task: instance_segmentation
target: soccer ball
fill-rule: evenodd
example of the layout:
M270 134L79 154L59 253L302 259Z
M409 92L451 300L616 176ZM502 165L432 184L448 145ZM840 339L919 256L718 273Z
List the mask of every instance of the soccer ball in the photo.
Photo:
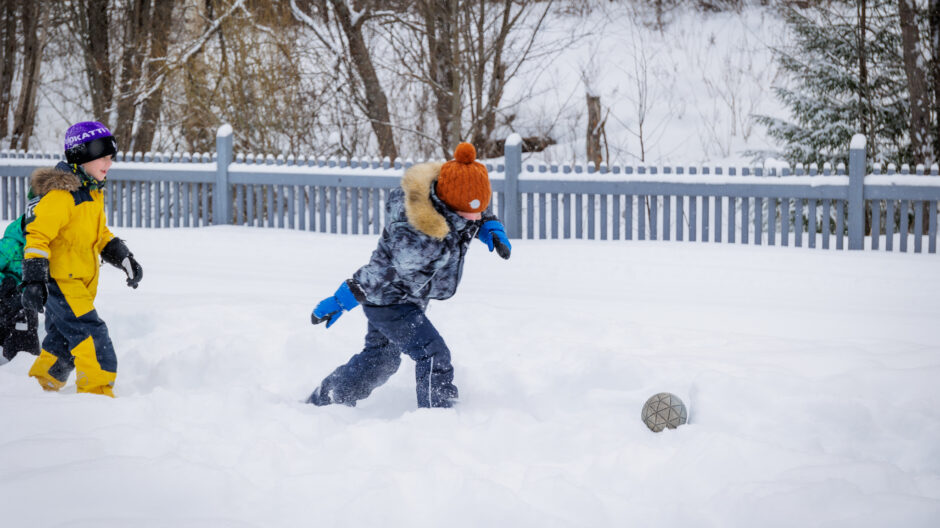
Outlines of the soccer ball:
M679 426L686 423L688 416L686 407L679 397L673 394L664 392L656 394L648 399L643 406L641 414L641 418L648 428L654 432L659 432L666 428L674 429Z

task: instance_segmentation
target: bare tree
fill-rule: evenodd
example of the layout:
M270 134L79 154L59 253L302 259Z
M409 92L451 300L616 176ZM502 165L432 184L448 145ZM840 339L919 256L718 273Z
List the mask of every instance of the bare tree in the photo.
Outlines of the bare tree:
M307 0L306 10L295 0L291 0L292 14L309 28L323 45L332 52L337 63L343 64L359 107L368 118L378 143L381 156L394 159L398 156L387 96L376 71L373 59L366 41L364 30L366 24L387 14L376 9L372 2L360 2L360 9L350 7L348 0ZM319 24L315 18L325 22Z
M613 114L615 120L619 122L629 134L635 137L639 146L639 154L637 158L642 162L646 162L647 155L658 142L668 123L665 119L654 123L651 118L656 108L669 103L668 97L664 96L664 91L667 95L671 91L663 88L663 81L657 73L656 63L661 50L657 46L643 38L640 26L633 21L628 44L625 40L623 48L625 56L629 58L629 63L615 67L624 73L627 82L623 83L624 97L629 104L630 112L626 119Z
M932 75L933 97L934 133L933 131L933 152L935 156L940 155L940 0L930 0L928 10L928 18L930 30L930 47L932 59L931 63Z
M440 145L447 158L461 138L461 77L458 50L458 0L419 0L415 5L423 20L424 36L428 47L426 71L428 80L435 99L435 112L438 122Z
M864 110L860 120L861 128L860 133L869 138L869 133L873 128L871 111L866 110L871 108L871 95L868 90L869 82L868 74L867 39L868 28L867 13L867 0L856 0L857 23L856 30L856 43L858 51L859 75L859 96L862 102L861 106ZM869 155L873 155L874 141L868 141Z
M900 21L904 66L909 92L911 117L910 122L910 138L914 163L924 163L931 159L930 122L930 116L929 97L926 80L926 71L921 60L922 54L919 31L916 21L916 4L911 0L898 0L898 10Z
M322 116L336 116L332 108L322 109L326 100L336 108L343 108L345 98L336 93L336 84L322 81L316 74L306 74L302 68L316 63L317 57L311 55L309 42L301 39L304 25L297 21L287 3L246 2L242 0L189 0L183 5L182 23L174 30L180 32L175 40L187 43L182 49L170 49L165 67L157 69L161 81L167 85L162 120L167 134L160 138L162 144L185 145L190 151L205 152L214 149L216 127L222 123L230 123L237 130L235 149L255 153L269 153L304 147L321 142L331 134L342 134L343 126L339 125L322 133L318 123ZM331 75L335 75L335 67L330 65Z
M203 151L211 147L213 135L208 124L215 122L211 115L214 89L209 80L209 69L205 55L205 46L200 46L187 56L181 68L181 79L184 98L182 102L185 108L179 121L181 128L180 132L185 141L187 151ZM214 13L215 3L202 0L184 0L182 38L190 42L198 40L211 26L210 22L215 18ZM216 32L219 49L223 58L228 56L224 34L221 29ZM228 64L223 62L223 68Z
M433 105L438 128L438 145L444 157L449 157L458 141L470 138L482 156L498 156L499 142L493 137L499 124L498 116L505 103L503 99L505 88L526 61L542 55L551 55L549 48L535 48L537 34L552 6L553 1L517 0L481 1L476 0L417 0L409 5L399 25L410 31L408 35L389 34L389 38L395 40L395 49L408 78L423 84L434 98ZM550 144L550 138L527 138L526 144L533 146Z
M121 124L113 131L118 144L123 149L130 149L133 131L133 124L136 117L137 105L135 100L139 89L142 76L142 59L145 54L146 40L151 26L150 13L150 0L126 0L124 4L125 19L123 24L124 28L122 41L120 81L117 94L117 116L116 123ZM157 4L173 4L170 0L158 1Z
M461 61L470 65L470 76L465 82L470 105L470 138L486 157L497 157L503 153L495 148L495 134L497 123L497 114L501 107L507 83L514 78L524 63L534 56L549 51L544 49L535 50L535 39L553 5L551 0L537 7L535 3L503 0L499 3L475 2L466 2L461 16L468 21L459 25L464 28ZM549 144L553 141L549 138L529 137L525 139L530 146L537 143ZM520 26L528 21L531 25L524 30Z
M36 97L41 79L40 74L43 53L46 43L46 35L49 12L41 2L29 0L24 0L21 9L21 22L24 32L23 54L24 58L22 80L18 102L15 112L10 144L10 148L28 149L29 141L33 131L37 107L36 102Z
M139 125L133 141L133 148L138 151L150 152L163 103L163 95L165 84L156 80L166 66L166 59L168 52L171 17L174 6L174 2L170 0L156 0L151 11L149 53L147 64L147 79L155 85L134 102L142 105Z
M16 30L17 26L17 0L3 0L0 4L0 10L2 37L0 41L2 43L0 63L0 139L7 136L9 126L8 117L12 95L13 80L16 66L17 46Z
M85 67L92 110L95 117L106 125L110 122L114 89L110 49L111 13L108 0L75 0L64 5L68 12L67 28L80 48Z

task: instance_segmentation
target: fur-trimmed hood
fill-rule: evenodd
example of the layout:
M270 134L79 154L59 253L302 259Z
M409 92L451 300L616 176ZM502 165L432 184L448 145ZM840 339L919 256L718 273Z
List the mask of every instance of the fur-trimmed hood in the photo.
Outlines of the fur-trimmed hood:
M435 207L431 197L433 187L439 176L443 162L430 162L411 166L405 173L402 179L401 186L405 194L404 205L406 216L410 224L423 233L438 239L442 239L450 232L450 228L445 218Z
M410 302L425 307L429 299L448 299L454 294L461 279L464 257L472 240L478 231L481 222L464 218L441 201L436 194L436 185L443 163L431 162L412 166L404 174L400 187L391 191L386 204L388 221L369 262L353 274L352 282L358 287L352 291L362 303L383 306Z
M54 168L38 168L32 174L30 180L30 186L33 192L37 196L42 196L53 190L65 190L71 192L79 189L81 185L81 180L77 175L70 171L67 172L59 168L61 165Z

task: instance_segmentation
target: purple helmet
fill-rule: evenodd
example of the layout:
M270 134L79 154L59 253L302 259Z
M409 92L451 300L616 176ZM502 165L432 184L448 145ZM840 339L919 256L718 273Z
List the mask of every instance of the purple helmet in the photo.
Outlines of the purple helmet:
M109 129L100 122L92 121L83 121L70 126L65 136L65 154L67 162L71 164L82 164L109 155L113 155L117 153L116 143Z

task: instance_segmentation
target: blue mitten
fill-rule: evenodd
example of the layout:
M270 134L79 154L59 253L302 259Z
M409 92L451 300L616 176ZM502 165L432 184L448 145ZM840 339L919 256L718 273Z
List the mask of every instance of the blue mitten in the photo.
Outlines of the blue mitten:
M326 328L328 328L341 316L344 311L349 311L360 304L353 294L348 284L343 282L334 295L323 300L316 306L311 315L311 320L312 324L327 323Z
M503 224L497 220L487 220L482 225L476 237L486 244L491 252L495 249L500 257L504 259L509 259L511 252L511 245L505 232Z

